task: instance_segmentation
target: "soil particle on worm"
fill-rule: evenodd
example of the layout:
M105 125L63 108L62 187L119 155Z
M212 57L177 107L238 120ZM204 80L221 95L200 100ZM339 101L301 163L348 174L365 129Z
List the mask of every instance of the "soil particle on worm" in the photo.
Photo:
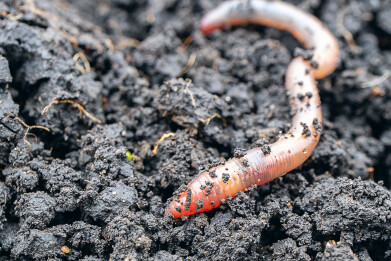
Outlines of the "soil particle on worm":
M196 204L197 209L201 209L203 207L204 203L201 199L198 199L195 204Z
M222 180L224 183L228 183L228 182L230 178L230 174L228 173L223 173L222 176Z
M390 1L289 1L306 11L317 15L340 41L341 60L337 70L327 79L318 82L322 105L322 137L310 158L298 169L269 183L227 199L220 208L176 221L163 216L167 203L175 190L191 181L200 170L205 171L228 158L245 156L241 148L262 147L265 154L270 153L265 138L273 142L289 130L291 117L288 98L283 87L286 69L293 56L301 55L308 60L313 60L312 50L303 50L290 34L271 28L254 26L225 29L205 37L198 31L198 23L202 15L217 5L217 1L141 1L137 0L59 1L4 1L0 3L0 160L0 260L307 260L390 260L391 166L391 78L388 73L391 66L389 13ZM309 135L320 135L320 118L311 122L316 131ZM156 155L151 152L164 133L173 133L159 144ZM208 197L212 191L212 182L204 190ZM311 98L311 94L302 92L303 102ZM213 181L217 176L213 170L208 173Z

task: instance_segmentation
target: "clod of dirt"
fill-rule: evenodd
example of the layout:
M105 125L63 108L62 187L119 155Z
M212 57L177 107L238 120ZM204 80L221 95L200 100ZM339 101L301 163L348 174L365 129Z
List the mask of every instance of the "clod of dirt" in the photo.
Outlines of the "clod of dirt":
M86 213L90 215L93 219L98 220L105 220L109 218L113 215L118 214L122 209L126 209L131 208L135 206L137 202L137 191L133 188L127 186L121 182L119 182L113 187L108 187L100 193L98 197L94 201L91 206L86 206Z
M391 228L391 193L383 187L373 182L361 181L360 179L350 180L344 178L338 179L326 179L316 185L309 187L306 194L303 198L296 198L295 205L302 211L311 214L314 222L316 231L321 234L327 236L354 232L351 244L368 240L380 240L388 236L388 232ZM378 233L372 233L375 229ZM371 219L371 223L366 221Z
M36 228L41 229L47 226L51 222L55 215L55 207L56 203L54 198L47 194L42 192L24 193L18 202L16 210L16 215L21 218L24 224L31 228Z
M166 82L160 89L160 96L155 101L160 111L174 122L184 127L193 126L191 127L196 127L202 123L208 123L208 119L217 114L222 116L219 117L226 117L229 106L222 100L198 87L194 86L191 82L182 80L175 80L177 79Z
M330 260L340 260L355 261L360 260L348 245L344 244L335 244L334 240L334 244L329 242L326 245L326 246L325 250L323 254L320 254L316 257L323 261Z
M8 187L6 187L4 183L0 183L0 222L0 231L3 230L3 222L7 221L6 217L5 216L5 209L8 201L9 203L10 199L10 191Z
M306 251L305 247L298 247L295 242L295 241L289 238L279 241L271 246L273 260L277 260L281 261L286 260L303 260L310 261L311 257L306 253Z
M12 82L12 77L10 71L8 62L6 58L1 56L0 57L0 84L8 83Z

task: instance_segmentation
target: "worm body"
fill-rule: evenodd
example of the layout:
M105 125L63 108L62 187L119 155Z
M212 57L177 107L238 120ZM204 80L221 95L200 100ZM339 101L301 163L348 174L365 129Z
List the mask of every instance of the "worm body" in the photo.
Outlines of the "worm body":
M200 174L192 181L184 191L179 191L167 209L166 214L170 213L176 218L206 211L216 208L226 201L228 196L233 198L238 192L243 191L253 185L260 185L268 182L298 167L309 157L316 146L320 137L322 114L320 106L320 100L315 80L326 76L335 70L339 57L338 42L317 18L287 3L256 0L243 1L227 1L206 15L201 21L200 29L205 35L228 25L235 25L253 23L270 26L289 31L307 48L313 50L312 57L295 57L287 68L285 85L289 96L290 106L295 113L292 119L292 129L269 146L257 147L246 152L244 156L237 158L233 158Z

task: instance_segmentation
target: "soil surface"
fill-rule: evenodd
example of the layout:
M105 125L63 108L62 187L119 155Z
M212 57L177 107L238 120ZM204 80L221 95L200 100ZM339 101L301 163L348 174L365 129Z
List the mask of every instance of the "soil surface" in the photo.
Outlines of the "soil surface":
M273 142L289 128L291 115L284 88L284 73L299 44L289 33L259 26L229 28L204 37L196 27L203 14L219 4L221 0L85 0L2 0L0 7L0 260L391 260L391 0L294 0L288 1L320 18L339 40L342 59L333 75L318 81L322 103L324 128L319 144L312 155L301 167L274 181L237 196L218 209L175 221L163 215L168 201L172 194L210 164L227 159L242 151L263 143L263 139ZM164 133L173 133L161 142L154 156L154 146Z

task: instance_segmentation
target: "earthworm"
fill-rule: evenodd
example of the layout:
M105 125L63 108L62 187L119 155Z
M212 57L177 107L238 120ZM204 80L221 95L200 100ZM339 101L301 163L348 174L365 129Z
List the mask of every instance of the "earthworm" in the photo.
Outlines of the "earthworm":
M322 123L322 115L318 91L315 80L326 76L333 72L337 65L339 58L339 51L338 42L328 29L314 16L299 9L289 3L256 0L239 1L235 0L225 2L204 16L200 23L200 30L205 34L211 33L215 30L230 25L238 25L252 23L269 26L288 31L306 47L311 50L311 54L294 58L287 68L285 83L291 108L294 113L291 130L282 136L273 144L260 146L252 149L239 156L222 163L203 172L191 181L187 188L177 192L170 204L165 214L171 213L176 218L206 211L216 208L226 201L228 197L234 198L238 192L243 191L252 186L266 183L300 166L311 154L319 141Z

